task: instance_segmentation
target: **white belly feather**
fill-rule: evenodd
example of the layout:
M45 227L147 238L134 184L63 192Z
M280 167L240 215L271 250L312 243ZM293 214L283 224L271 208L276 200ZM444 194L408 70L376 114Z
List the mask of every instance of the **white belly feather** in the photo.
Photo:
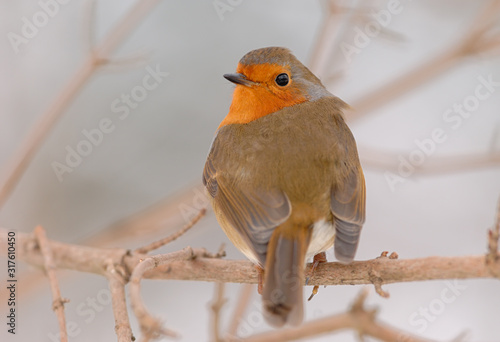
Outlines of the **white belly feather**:
M325 251L333 246L335 235L335 228L331 223L324 220L320 220L314 224L311 239L306 255L306 259L313 257L314 255Z

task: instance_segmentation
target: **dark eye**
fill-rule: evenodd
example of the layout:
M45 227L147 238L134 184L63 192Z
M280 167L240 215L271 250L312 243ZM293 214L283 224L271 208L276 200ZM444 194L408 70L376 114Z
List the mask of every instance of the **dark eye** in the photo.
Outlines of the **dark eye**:
M289 82L289 77L286 73L282 73L278 75L275 80L276 84L280 86L286 86Z

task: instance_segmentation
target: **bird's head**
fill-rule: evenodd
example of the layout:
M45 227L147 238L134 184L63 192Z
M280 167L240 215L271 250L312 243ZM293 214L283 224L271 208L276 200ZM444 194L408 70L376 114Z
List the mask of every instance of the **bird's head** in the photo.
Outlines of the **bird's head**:
M308 101L313 101L326 96L333 96L324 87L318 78L298 60L288 49L279 47L269 47L250 51L239 61L236 72L231 74L225 74L224 77L236 85L229 113L219 127L235 123L247 123L284 108L292 106Z

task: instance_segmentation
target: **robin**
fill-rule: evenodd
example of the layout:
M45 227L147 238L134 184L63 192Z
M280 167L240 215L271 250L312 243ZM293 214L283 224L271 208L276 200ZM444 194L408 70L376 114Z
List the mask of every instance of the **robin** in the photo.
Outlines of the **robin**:
M318 78L286 48L270 47L249 51L239 62L236 73L224 74L225 78L236 85L229 112L218 127L204 167L203 181L218 221L228 237L241 252L263 269L264 277L262 296L265 320L273 326L298 325L303 321L303 290L306 260L334 246L336 258L343 263L350 263L355 255L365 217L365 183L354 138L343 117L343 111L348 105L327 91Z

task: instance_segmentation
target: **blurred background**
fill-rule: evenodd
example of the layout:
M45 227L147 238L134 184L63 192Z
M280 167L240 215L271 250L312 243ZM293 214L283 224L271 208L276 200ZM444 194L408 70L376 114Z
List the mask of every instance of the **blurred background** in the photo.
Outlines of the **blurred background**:
M233 86L221 76L235 70L238 60L249 50L267 46L286 46L319 76L327 88L355 108L345 116L358 143L367 185L367 219L356 259L372 259L385 250L398 252L401 258L474 255L486 253L487 229L493 225L500 189L500 1L433 0L343 1L278 1L212 0L208 1L161 1L142 18L113 52L106 57L64 109L0 213L0 226L28 233L42 224L51 240L107 247L138 247L180 229L204 204L200 177L213 134L230 107ZM0 0L0 103L0 167L6 173L21 144L38 128L40 118L62 95L92 51L137 2L132 0L68 1ZM385 300L372 291L367 304L379 307L379 319L393 326L419 336L445 341L464 333L470 341L499 341L500 287L498 280L458 280L386 285L391 297ZM210 308L215 284L177 281L144 281L142 294L149 310L182 335L182 341L210 341ZM116 341L107 280L98 276L62 270L58 271L62 295L72 301L66 305L67 320L72 324L70 341ZM5 326L0 331L0 341L57 341L58 328L48 284L41 271L24 264L19 282L19 310L18 335L7 335ZM210 211L190 232L158 252L176 251L186 246L204 247L214 252L225 242L229 259L244 258L228 241ZM362 287L338 286L324 289L305 307L308 320L345 311ZM255 290L239 332L242 337L270 329L260 317L260 299ZM221 315L225 332L241 286L237 284L227 284L225 296L229 299ZM347 331L308 340L315 341L356 341L358 333ZM455 298L445 303L441 297L447 287ZM1 312L4 317L6 292L2 284ZM138 323L131 314L133 331L139 335Z

